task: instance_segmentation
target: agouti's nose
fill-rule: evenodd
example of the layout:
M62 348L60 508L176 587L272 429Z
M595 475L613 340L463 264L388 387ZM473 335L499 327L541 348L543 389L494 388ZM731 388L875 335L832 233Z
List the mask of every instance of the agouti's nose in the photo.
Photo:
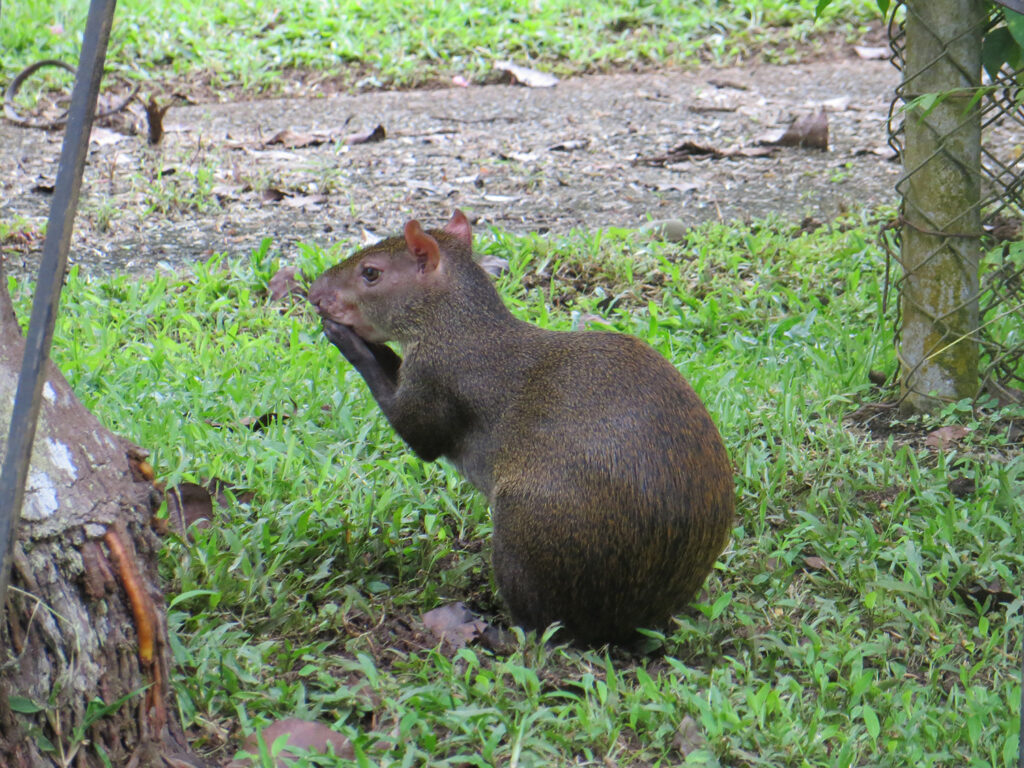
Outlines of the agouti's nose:
M314 283L307 296L307 300L316 308L319 313L323 311L322 303L325 301L327 293L322 287L316 283Z

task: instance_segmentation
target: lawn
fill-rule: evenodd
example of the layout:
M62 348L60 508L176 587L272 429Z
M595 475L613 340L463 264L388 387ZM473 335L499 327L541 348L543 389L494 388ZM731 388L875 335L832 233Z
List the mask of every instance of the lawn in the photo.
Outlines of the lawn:
M845 420L859 403L884 399L868 372L893 368L890 329L881 308L883 261L874 241L879 222L852 218L806 234L781 221L704 226L682 244L663 244L620 229L555 239L480 232L480 249L511 260L498 287L519 316L551 328L608 327L641 336L671 359L691 381L720 426L736 469L738 512L733 539L696 604L638 655L615 649L582 650L520 635L503 651L417 647L409 631L424 611L460 599L500 626L505 620L488 573L490 520L484 502L449 466L419 462L390 431L358 376L322 338L315 315L300 301L283 305L268 298L267 282L278 266L271 247L225 269L216 258L186 277L85 279L71 275L53 353L79 393L110 427L152 450L157 473L167 481L222 479L238 489L210 529L195 531L195 542L169 541L165 553L179 713L200 748L222 755L228 734L246 733L263 721L292 715L322 720L354 739L363 765L675 765L680 745L699 746L687 764L799 766L1013 765L1017 747L1021 599L1004 593L1019 582L1024 546L1024 456L1009 447L998 413L955 407L886 435L871 434ZM920 438L949 423L971 426L969 437L947 450L928 449ZM313 274L337 257L308 249L301 267ZM683 722L703 735L703 742L675 736ZM264 430L246 424L269 412Z
M168 539L163 553L178 714L196 749L222 761L261 723L289 716L320 720L352 739L359 766L506 766L1013 766L1019 749L1024 455L1006 420L1023 414L959 402L937 414L889 426L850 419L859 406L893 397L881 380L895 368L892 307L883 307L885 261L876 236L889 211L857 211L810 232L782 219L703 225L676 244L620 229L543 236L479 230L478 249L511 262L498 287L516 315L549 328L609 328L643 337L685 373L717 422L736 470L737 514L733 538L694 606L650 638L643 653L614 648L579 649L515 631L502 647L423 645L419 617L437 606L462 600L496 627L508 624L490 575L490 521L485 502L450 466L418 461L391 431L361 380L322 337L317 318L301 300L271 301L267 285L282 261L272 241L241 261L212 258L185 274L68 276L52 354L83 400L109 427L148 449L161 482L224 482L231 487L211 527ZM812 0L726 3L467 3L149 3L121 1L112 39L110 66L146 82L208 83L216 91L282 91L300 72L340 78L347 87L403 87L463 76L485 78L495 58L511 58L561 73L811 54L830 35L857 37L871 17L874 2L836 1L816 28ZM1 81L37 57L73 58L85 4L4 0L0 21ZM357 245L345 241L327 253L307 246L296 264L311 276ZM944 448L928 436L951 424L971 430ZM10 281L24 317L29 286ZM335 758L303 758L296 765L351 765Z
M107 66L153 86L203 83L216 91L237 90L277 92L294 81L295 70L338 81L344 88L402 87L448 81L456 74L475 81L491 75L494 61L509 59L566 74L663 66L691 66L702 61L731 62L757 52L772 61L789 60L835 41L824 33L855 41L878 12L874 0L836 0L816 23L816 0L672 3L665 0L602 0L586 3L564 0L457 2L400 0L385 2L298 0L270 3L121 0L117 7ZM69 0L4 0L0 28L0 84L37 58L58 58L74 62L88 4Z

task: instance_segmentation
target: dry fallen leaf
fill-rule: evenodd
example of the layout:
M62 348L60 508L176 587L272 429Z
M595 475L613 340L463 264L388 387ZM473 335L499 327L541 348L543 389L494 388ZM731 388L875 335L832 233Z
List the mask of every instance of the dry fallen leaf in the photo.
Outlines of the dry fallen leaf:
M849 96L839 96L821 102L817 105L819 108L829 112L841 112L845 111L849 108L851 100Z
M249 428L254 432L261 432L267 429L271 425L275 423L283 423L290 419L292 414L287 412L269 411L257 417L243 417L240 421L241 424Z
M268 203L274 203L279 202L288 196L287 193L275 188L267 188L262 191L260 196L261 202Z
M676 179L670 180L663 180L655 182L654 187L660 191L667 191L672 190L684 194L700 189L704 184L691 181L683 181Z
M827 570L827 566L825 562L821 557L815 556L808 556L804 558L804 564L808 570Z
M866 60L883 60L888 59L892 55L891 51L888 47L862 46L854 46L854 50L859 58Z
M817 112L797 118L781 136L773 140L767 140L762 143L771 145L813 148L823 150L828 150L828 141L829 133L827 112L822 109Z
M768 146L743 147L739 146L722 149L714 146L693 141L686 141L671 150L667 154L638 159L636 162L640 164L660 167L694 158L705 157L716 159L735 157L765 157L774 153L774 147Z
M290 295L305 297L305 291L299 281L301 274L298 268L294 266L285 266L278 270L268 281L268 285L271 300L276 302Z
M220 508L229 506L227 492L231 492L238 503L249 503L256 495L251 491L242 490L219 478L214 477L203 485L189 482L184 482L165 491L165 498L170 525L183 538L187 536L189 527L208 528L214 517L214 500Z
M952 478L948 481L947 486L951 493L958 498L968 498L974 495L977 489L976 481L972 477L964 476L957 476Z
M484 254L478 258L478 264L490 275L497 277L507 272L509 268L509 264L508 260L500 257L488 254Z
M210 194L217 198L218 202L229 202L238 200L243 192L246 191L246 186L238 184L215 184L210 189Z
M485 622L476 618L473 614L462 602L439 607L423 614L421 618L426 628L440 640L457 649L482 635L489 629L489 625Z
M283 206L293 208L317 208L327 201L327 196L320 194L312 195L287 195L281 202Z
M383 141L386 137L386 130L382 124L379 124L371 130L346 136L342 143L349 145L354 145L366 143L373 143Z
M861 148L853 150L853 156L873 155L888 160L896 160L899 154L891 147L887 145L876 145L878 146Z
M293 131L290 129L284 129L273 135L270 139L265 142L265 146L279 144L287 148L300 148L320 145L330 141L330 135L321 133L304 133Z
M316 753L327 753L330 749L336 757L352 761L355 757L355 752L350 740L322 723L302 720L298 718L287 718L275 722L253 733L244 740L241 747L250 757L233 761L229 768L243 768L260 764L258 760L260 734L268 751L281 736L286 737L288 747L294 747L300 750ZM294 755L289 755L287 746L276 757L275 765L279 768L287 768L295 759Z
M493 65L495 69L507 72L512 76L514 82L520 83L528 87L539 88L552 87L558 83L558 78L550 73L546 73L517 65L507 61L498 61Z
M188 482L184 482L177 486L167 489L165 497L169 518L174 529L178 534L184 537L188 528L194 525L201 528L209 527L210 523L213 518L213 497L209 490L199 484Z
M127 139L127 135L99 126L94 126L91 131L89 141L100 146L106 146L115 144Z
M1013 241L1020 239L1022 227L1022 220L1016 219L1000 215L989 217L982 228L993 238L998 242Z
M548 147L549 151L559 151L568 152L587 148L591 141L585 137L580 139L576 139L564 141Z
M967 584L962 583L955 588L955 593L974 608L984 607L987 602L987 612L992 612L1001 609L1016 599L1017 595L1007 590L999 578L986 585L977 583Z
M941 450L951 447L957 443L970 433L970 429L961 425L949 425L937 429L927 435L924 441L925 446L934 450Z
M691 715L686 715L679 724L672 739L672 745L683 758L698 750L707 749L707 741L698 724Z

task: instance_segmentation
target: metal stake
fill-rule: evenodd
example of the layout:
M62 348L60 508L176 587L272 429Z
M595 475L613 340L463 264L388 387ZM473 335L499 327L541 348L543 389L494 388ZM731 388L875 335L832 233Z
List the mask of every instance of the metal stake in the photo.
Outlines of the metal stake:
M92 125L115 7L117 0L91 0L81 53L72 96L29 326L7 444L7 451L0 476L0 616L6 605L6 594L11 568L11 556L21 510L40 405L45 366L50 350L56 314L65 273L74 217L76 211Z

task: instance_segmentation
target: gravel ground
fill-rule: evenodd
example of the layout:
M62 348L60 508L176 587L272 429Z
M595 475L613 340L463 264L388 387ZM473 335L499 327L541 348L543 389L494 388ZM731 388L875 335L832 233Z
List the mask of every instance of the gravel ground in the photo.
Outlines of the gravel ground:
M409 215L435 226L458 205L480 226L490 224L516 232L565 232L573 228L638 227L650 219L679 219L684 223L777 215L797 221L809 216L826 221L848 208L894 202L899 167L885 155L886 113L899 74L887 63L844 56L840 59L795 65L579 77L548 88L499 85L171 107L165 119L165 141L151 149L125 118L95 130L70 257L86 271L175 269L216 253L247 254L266 237L287 261L301 242L328 245L364 233L393 233ZM17 224L1 245L14 271L35 269L60 149L61 135L0 123L0 224ZM782 132L794 119L825 109L829 124L829 151L781 147L768 157L702 157L652 165L647 162L688 141L722 150L750 149L763 135ZM387 137L374 143L346 143L346 139L380 125Z

